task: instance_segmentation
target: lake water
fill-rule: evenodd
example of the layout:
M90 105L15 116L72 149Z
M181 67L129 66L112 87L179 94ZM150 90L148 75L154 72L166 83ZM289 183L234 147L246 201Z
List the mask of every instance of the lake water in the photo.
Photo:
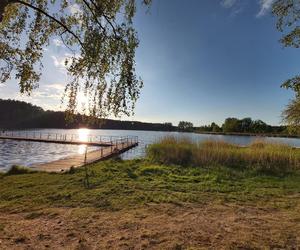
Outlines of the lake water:
M40 163L49 162L77 154L81 154L84 158L84 146L80 145L70 145L50 143L30 142L24 141L4 140L0 140L0 171L5 171L13 165L29 166ZM190 133L168 132L144 131L120 130L89 130L84 132L86 134L100 136L100 135L107 136L139 136L139 146L121 155L123 159L131 159L145 156L144 155L146 146L166 136L185 137L189 138L194 141L216 140L220 140L240 145L247 145L258 138L268 141L288 144L292 146L300 147L300 139L290 138L262 138L250 136L236 136L214 135L209 135ZM81 135L82 131L78 130L50 129L43 129L41 130L33 130L38 133L63 134L76 134ZM88 147L88 152L97 149L94 147Z

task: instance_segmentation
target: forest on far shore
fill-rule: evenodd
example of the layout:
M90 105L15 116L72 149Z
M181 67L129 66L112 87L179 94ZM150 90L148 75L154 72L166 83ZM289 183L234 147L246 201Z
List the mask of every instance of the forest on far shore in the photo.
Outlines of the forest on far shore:
M81 115L75 115L71 121L66 119L65 112L48 110L46 111L40 107L25 102L13 100L4 100L0 99L0 129L21 129L44 128L58 128L69 129L82 127L86 127L94 129L111 129L134 130L165 131L197 132L206 133L240 133L263 134L273 134L296 135L285 126L271 126L260 120L253 120L250 118L237 119L239 118L227 118L221 126L213 122L209 125L197 127L193 125L193 123L186 121L180 121L177 126L176 126L169 122L161 123L153 123L134 121L125 121L109 119L89 119L88 117Z

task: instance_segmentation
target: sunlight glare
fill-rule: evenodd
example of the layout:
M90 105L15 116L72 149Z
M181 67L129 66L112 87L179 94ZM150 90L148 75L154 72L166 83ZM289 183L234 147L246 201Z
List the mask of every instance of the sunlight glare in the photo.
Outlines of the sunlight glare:
M84 142L88 142L89 131L90 133L89 129L85 128L81 128L79 129L78 130L78 135L79 141Z
M78 129L78 137L79 141L84 142L88 142L88 138L90 130L86 128L80 128L82 129ZM81 155L85 154L86 148L88 146L84 145L79 145L78 152Z

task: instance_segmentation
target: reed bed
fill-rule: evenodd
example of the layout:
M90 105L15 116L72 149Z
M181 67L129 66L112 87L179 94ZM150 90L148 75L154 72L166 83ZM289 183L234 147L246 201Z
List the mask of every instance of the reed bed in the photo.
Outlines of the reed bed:
M300 152L299 150L284 144L269 143L262 141L256 141L246 147L243 147L221 141L214 141L194 142L186 138L167 137L148 147L147 152L148 158L154 162L166 164L173 164L185 166L203 166L222 165L234 167L243 167L273 171L287 171L300 169Z

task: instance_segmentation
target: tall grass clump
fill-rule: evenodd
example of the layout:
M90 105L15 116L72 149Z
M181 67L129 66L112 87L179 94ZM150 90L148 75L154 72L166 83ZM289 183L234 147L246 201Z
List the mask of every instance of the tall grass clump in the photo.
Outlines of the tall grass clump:
M242 147L221 141L217 141L193 142L188 139L182 139L171 137L167 137L154 144L150 145L147 149L147 156L152 161L164 164L173 164L185 166L200 166L223 165L234 167L244 167L272 171L286 171L300 169L300 151L289 146L283 144L267 143L263 141L258 141L254 142L247 147Z

